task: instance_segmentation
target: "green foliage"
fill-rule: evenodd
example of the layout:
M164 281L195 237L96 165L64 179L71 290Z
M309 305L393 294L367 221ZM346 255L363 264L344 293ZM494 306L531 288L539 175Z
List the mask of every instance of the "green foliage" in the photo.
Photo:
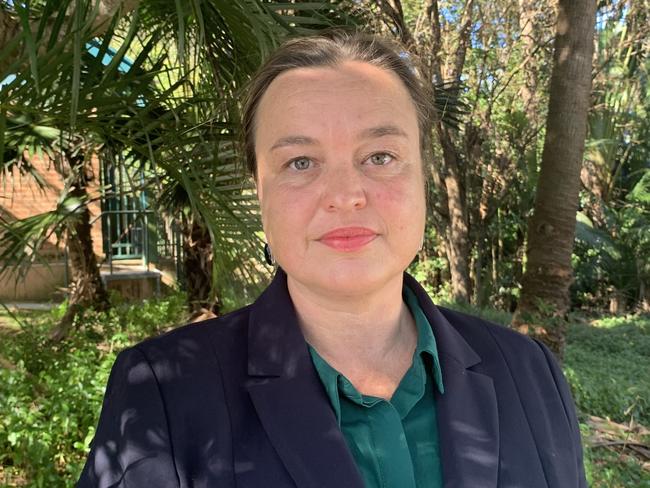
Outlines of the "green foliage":
M18 332L6 333L1 328L0 356L14 364L15 369L0 368L0 464L6 475L13 473L27 478L30 486L53 488L71 486L80 473L96 424L106 382L117 352L134 343L182 322L185 304L183 295L175 295L160 301L145 301L134 306L116 305L107 313L88 312L77 319L78 325L70 336L60 344L53 345L46 340L49 331L64 312L64 307L60 307L45 315L24 319L25 326Z
M574 304L602 307L613 297L632 306L640 300L643 286L650 278L650 183L648 164L650 123L647 114L650 107L647 84L649 64L646 50L643 46L646 35L643 28L647 14L642 7L624 2L610 2L612 10L600 20L607 20L598 28L598 48L596 54L596 65L603 68L595 78L592 97L594 101L589 120L589 137L587 141L582 179L585 189L580 201L583 211L579 214L573 263L577 280L572 288Z
M648 473L634 457L625 455L599 447L585 450L585 469L587 476L587 482L591 488L650 488L650 479ZM588 435L590 429L586 426L582 424L580 426L584 436Z
M506 326L510 324L512 319L512 314L504 311L493 308L481 308L465 303L459 303L444 299L437 302L435 304L445 307L464 313L475 316L494 323Z
M634 457L607 450L606 448L598 447L599 448L586 449L584 459L588 483L591 488L650 488L650 476L647 472ZM581 423L581 430L583 434L583 438L590 434L589 428L585 425Z
M608 418L621 423L629 422L631 418L645 425L650 425L650 376L647 371L650 360L650 318L639 316L600 319L590 324L580 323L574 324L569 328L565 358L565 373L571 385L575 400L581 412Z

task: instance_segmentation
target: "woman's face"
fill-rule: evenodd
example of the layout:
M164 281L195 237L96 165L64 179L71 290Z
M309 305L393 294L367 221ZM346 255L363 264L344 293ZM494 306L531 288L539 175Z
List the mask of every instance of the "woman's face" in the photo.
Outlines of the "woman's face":
M286 272L289 278L317 293L355 295L368 293L398 279L416 254L422 242L425 219L425 195L416 109L405 87L397 75L366 63L350 61L335 67L301 68L287 71L274 80L260 101L256 118L257 191L261 206L263 228L275 259Z

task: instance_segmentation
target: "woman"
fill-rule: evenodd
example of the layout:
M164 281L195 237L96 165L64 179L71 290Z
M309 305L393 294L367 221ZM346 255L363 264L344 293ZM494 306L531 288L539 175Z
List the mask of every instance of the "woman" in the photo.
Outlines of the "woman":
M541 345L510 330L433 305L425 291L405 271L422 244L425 218L425 165L429 128L428 94L401 51L368 36L333 32L286 42L266 63L252 81L243 117L247 162L256 182L269 260L279 265L273 282L254 304L222 317L179 329L121 352L111 373L99 425L78 487L479 487L586 487L579 431L569 390L550 353Z

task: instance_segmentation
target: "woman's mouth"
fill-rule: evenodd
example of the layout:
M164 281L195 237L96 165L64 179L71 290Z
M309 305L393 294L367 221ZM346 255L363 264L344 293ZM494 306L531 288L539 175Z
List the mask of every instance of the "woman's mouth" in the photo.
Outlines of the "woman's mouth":
M362 227L347 227L343 228L338 228L326 233L317 240L327 246L338 251L347 252L351 252L359 250L375 239L378 235L374 230Z

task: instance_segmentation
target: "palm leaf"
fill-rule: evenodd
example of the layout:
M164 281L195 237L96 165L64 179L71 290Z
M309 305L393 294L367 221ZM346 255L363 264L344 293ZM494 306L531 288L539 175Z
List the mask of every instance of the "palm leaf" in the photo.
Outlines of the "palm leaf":
M238 137L238 95L256 66L288 35L325 27L328 20L345 17L336 7L338 2L310 2L288 11L258 0L214 2L148 0L141 3L139 11L128 18L114 19L100 38L94 38L90 27L93 13L85 2L72 20L60 13L69 11L67 1L45 0L40 8L24 6L24 19L42 16L39 29L23 35L22 43L0 48L0 58L25 46L24 53L0 77L3 81L9 73L16 76L0 90L0 120L5 126L2 156L10 165L29 167L21 156L25 147L31 151L41 147L54 153L75 141L83 140L89 150L121 152L127 172L148 168L150 182L157 182L151 190L160 193L160 205L181 202L207 224L214 248L215 283L230 284L233 275L254 284L263 277L255 260L260 248L258 211L254 194L243 172L235 142ZM10 251L0 256L12 261L28 263L35 254L30 250L21 261L17 253L21 249L36 249L46 236L64 223L59 207L54 211L20 222L4 223ZM56 137L43 137L41 127L50 128Z

